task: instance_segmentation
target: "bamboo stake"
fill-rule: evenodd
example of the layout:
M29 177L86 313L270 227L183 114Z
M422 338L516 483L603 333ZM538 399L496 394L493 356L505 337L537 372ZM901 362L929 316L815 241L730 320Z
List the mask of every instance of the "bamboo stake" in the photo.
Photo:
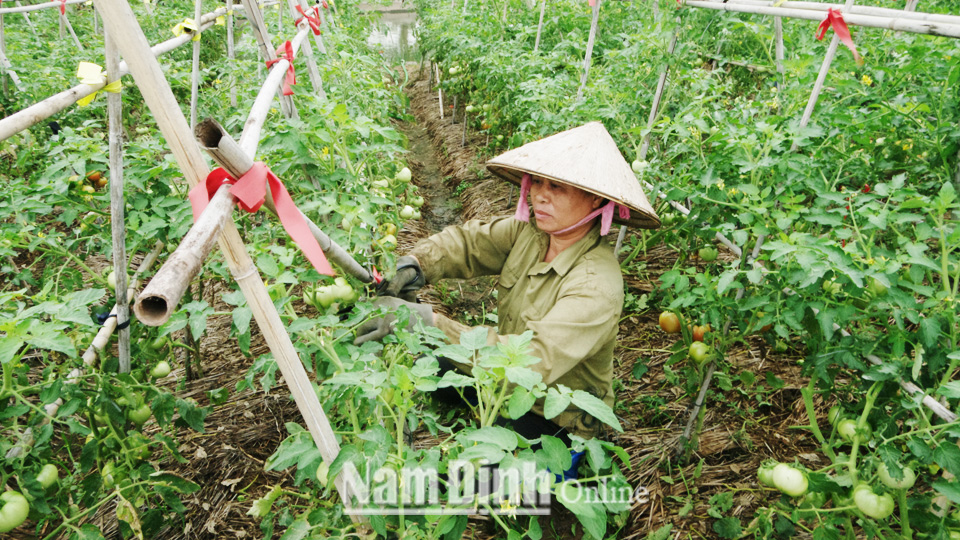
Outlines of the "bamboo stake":
M776 69L781 78L781 83L783 83L784 69L783 61L784 57L783 31L782 22L782 17L778 16L774 18L775 40L775 53Z
M127 297L127 261L125 247L125 218L124 209L125 205L123 189L123 146L122 101L120 93L108 93L109 157L112 243L113 251L113 268L116 279L116 288L117 318L118 324L127 322L118 334L119 373L130 373L130 359L129 301ZM119 53L111 34L105 31L104 36L107 80L119 80Z
M255 0L241 0L243 4L254 35L256 38L264 61L271 61L277 59L275 48L272 47L270 36L259 7ZM290 96L283 96L282 93L279 97L281 110L286 117L291 118L298 118L298 114Z
M192 54L192 79L191 83L190 120L190 125L192 129L196 126L198 101L199 97L199 77L200 49L201 41L196 37L203 36L198 23L196 34L191 38L197 40L193 41ZM194 21L199 21L202 15L202 0L195 0L195 14Z
M74 42L76 46L80 51L84 50L71 24L67 18L65 14L61 14L60 17L61 24L66 27L72 37ZM62 38L62 32L61 35Z
M207 119L199 124L196 130L197 139L214 160L234 177L239 178L254 166L253 157L256 153L256 147L251 148L233 140L224 128L213 119ZM318 243L328 258L346 272L366 283L373 283L373 276L346 251L324 233L306 216L300 212ZM264 206L276 216L276 209L268 188L268 194Z
M648 116L647 127L648 132L643 138L637 159L641 161L645 160L649 147L652 126L657 116L669 71L669 63L666 63L660 75L654 97L650 112ZM682 27L681 20L678 18L676 22L677 25L668 47L666 56L669 57L674 54L680 31ZM621 226L619 231L614 253L619 253L626 235L627 230L627 226Z
M438 88L439 115L440 120L445 118L444 117L442 91L440 84L441 83L439 66L434 63L434 67L436 75L436 81Z
M98 17L96 9L93 9L93 23L94 33L99 33Z
M905 11L910 12L914 12L919 1L920 0L907 0L906 6L905 7Z
M469 1L470 0L464 0L461 16L465 17L467 13L467 9Z
M80 99L100 90L106 83L96 85L80 84L57 94L0 120L0 141L4 140L21 131L29 128L74 104ZM159 56L177 48L190 41L190 34L184 34L155 45L151 50L155 56ZM208 27L213 25L216 17L223 11L222 9L204 16L204 22L200 27ZM119 70L122 76L130 73L126 62L121 62Z
M220 245L226 259L274 356L324 460L331 464L339 453L339 445L294 347L272 302L264 284L245 248L234 223L230 220L222 229ZM148 53L149 46L128 4L123 0L94 0L104 16L104 26L118 37L118 42L124 44L123 54L146 101L182 170L188 183L193 186L204 180L209 172L195 141L186 137L189 127L155 58ZM352 508L354 492L350 471L338 476L335 481L343 503L348 511ZM356 522L361 518L351 516Z
M539 19L536 36L533 52L537 54L538 50L542 31L545 12L546 0L541 0L541 7L539 15Z
M906 12L900 11L898 17L879 16L850 13L844 9L843 14L844 21L850 26L858 26L878 28L913 33L935 35L947 37L960 38L960 24L945 23L912 19L906 16ZM724 3L719 0L686 0L686 4L692 7L734 12L738 12L777 16L816 21L822 21L825 17L821 10L778 7L764 5L753 5L742 2L730 2Z
M327 53L322 36L323 35L314 35L314 41L320 54L326 55ZM308 7L306 0L298 0L300 6L306 11L309 9L313 9ZM323 13L323 9L318 9L317 12L319 14L321 21L321 25L322 27L326 25L324 21ZM321 97L325 99L325 92ZM322 78L321 81L322 84Z
M731 3L739 5L777 7L787 9L798 9L818 11L824 13L830 9L843 10L845 19L849 15L861 15L899 19L912 20L950 24L960 24L960 15L936 14L918 12L908 9L903 10L870 6L854 5L848 9L841 3L823 3L804 1L786 1L781 4L770 0L736 0Z
M110 313L110 315L101 327L91 344L82 356L83 363L88 366L93 366L98 352L105 347L116 328L118 323L118 306L114 306ZM163 241L157 241L152 250L147 254L130 280L126 296L128 299L132 299L139 284L139 276L150 268L157 260L164 246Z
M236 69L236 60L234 37L233 0L226 0L227 16L226 14L228 63L231 69L229 76L228 83L230 85L229 94L231 107L237 107L236 77L234 73Z
M26 23L30 29L33 34L36 35L36 29L34 25L28 16L27 12L23 12L22 15ZM22 5L18 0L14 3L18 7L22 7Z
M5 28L3 14L0 14L0 68L4 68L0 73L0 80L2 80L2 91L4 95L7 95L9 91L6 73L11 66L9 61L5 54Z
M305 40L299 48L294 46L294 50L301 50L306 58L306 62L308 69L308 73L315 93L323 100L326 96L323 88L322 81L316 61L314 57L312 47L309 40ZM298 0L286 0L291 13L291 17L295 20L299 14L295 8L299 5ZM297 27L299 31L305 31L313 33L305 17Z
M579 89L578 89L576 101L580 101L582 99L592 61L592 52L596 38L601 0L594 0L593 12L584 61L583 68L583 72Z
M18 1L15 5L18 7L0 8L0 13L27 13L33 11L37 11L45 9L59 9L60 5L60 2L42 2L35 4L24 6ZM66 0L65 4L68 6L84 2L87 0ZM33 25L28 20L28 24L33 28Z
M827 50L819 72L813 89L799 124L800 131L807 126L811 117L833 60L835 56L840 40L839 36L834 32L833 36ZM790 151L795 151L799 148L798 144L794 142ZM847 0L846 8L848 8L853 4L853 0Z

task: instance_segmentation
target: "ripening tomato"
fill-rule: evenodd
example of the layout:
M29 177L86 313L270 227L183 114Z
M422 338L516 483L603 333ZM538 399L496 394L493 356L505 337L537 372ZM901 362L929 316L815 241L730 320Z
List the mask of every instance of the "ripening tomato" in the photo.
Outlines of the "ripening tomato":
M688 355L700 367L713 357L713 348L703 342L695 341L689 346Z
M101 175L100 171L93 171L89 173L88 172L87 179L93 182L97 182L101 179L102 175Z
M692 339L695 341L702 342L704 338L705 334L710 332L712 327L708 324L702 326L698 325L694 325L692 328Z
M677 315L668 311L663 311L659 317L659 325L667 334L675 334L680 332L680 322Z
M808 481L804 472L795 468L787 464L781 463L775 466L772 473L772 479L775 487L783 493L792 497L799 497L805 494L808 488Z

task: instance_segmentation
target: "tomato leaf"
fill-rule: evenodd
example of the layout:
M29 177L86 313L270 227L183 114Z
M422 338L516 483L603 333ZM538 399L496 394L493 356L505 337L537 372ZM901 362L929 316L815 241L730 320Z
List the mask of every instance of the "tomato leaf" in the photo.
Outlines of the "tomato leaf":
M933 482L931 485L935 490L945 496L955 504L960 504L960 483L956 482L952 482L942 478L940 478Z
M589 502L587 493L588 489L575 482L564 482L556 487L555 494L558 501L575 514L588 533L594 538L604 538L606 530L606 515L603 505Z
M518 419L531 410L536 400L536 398L526 389L522 387L517 387L514 391L509 400L507 409L508 415L511 419Z
M490 443L507 452L511 452L517 448L518 444L517 433L512 430L497 426L488 426L479 429L467 435L465 439L472 442L485 443Z
M960 476L960 448L955 444L945 443L937 446L933 451L933 460L944 469L956 476Z
M544 417L548 420L555 417L564 411L570 403L572 398L571 394L567 393L562 394L552 387L548 389L544 404Z
M718 520L714 523L712 528L721 538L728 539L734 539L739 537L742 531L742 527L739 519L733 516L729 516Z
M541 436L541 449L535 452L535 456L538 464L545 467L553 474L561 474L572 466L572 457L568 448L560 439L547 435Z
M602 421L615 429L619 432L623 431L622 426L610 407L604 402L595 396L587 392L580 390L574 390L572 397L572 403L592 416Z

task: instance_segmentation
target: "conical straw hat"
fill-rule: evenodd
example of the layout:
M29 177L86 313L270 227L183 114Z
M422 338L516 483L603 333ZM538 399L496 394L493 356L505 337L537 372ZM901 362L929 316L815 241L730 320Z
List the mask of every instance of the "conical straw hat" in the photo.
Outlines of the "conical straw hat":
M504 153L488 161L485 166L492 173L519 186L525 173L553 181L571 185L631 208L630 219L622 220L615 212L614 221L641 228L659 228L660 221L631 168L620 152L611 136L600 122L592 122L524 145Z

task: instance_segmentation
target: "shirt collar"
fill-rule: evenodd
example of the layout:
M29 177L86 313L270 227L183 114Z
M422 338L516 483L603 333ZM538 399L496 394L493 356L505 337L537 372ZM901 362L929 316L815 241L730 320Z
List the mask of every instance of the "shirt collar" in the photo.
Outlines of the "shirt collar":
M549 264L542 261L549 244L549 235L541 231L541 249L539 255L539 262L531 268L529 275L537 275L546 273L551 270L564 277L579 259L587 252L596 246L600 238L600 223L598 219L585 236L556 256Z

